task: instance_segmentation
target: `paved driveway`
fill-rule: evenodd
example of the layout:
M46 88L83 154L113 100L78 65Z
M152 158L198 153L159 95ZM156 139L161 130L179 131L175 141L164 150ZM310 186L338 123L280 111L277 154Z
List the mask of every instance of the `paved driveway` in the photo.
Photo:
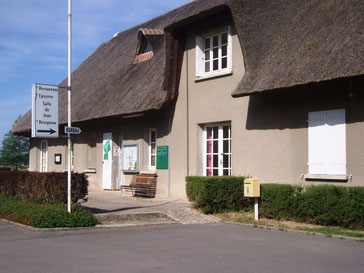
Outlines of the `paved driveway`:
M53 232L36 232L17 227L0 222L0 269L1 273L10 272L114 272L210 272L360 272L364 272L364 243L345 240L331 239L315 236L291 232L273 231L228 224L178 225L114 229L88 230Z

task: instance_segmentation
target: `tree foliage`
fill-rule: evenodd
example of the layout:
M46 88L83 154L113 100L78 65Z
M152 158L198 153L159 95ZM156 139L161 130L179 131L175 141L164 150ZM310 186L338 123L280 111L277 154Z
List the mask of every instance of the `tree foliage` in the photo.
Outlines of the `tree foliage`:
M0 151L0 165L3 166L12 167L16 169L23 167L28 165L29 159L29 138L21 136L17 136L13 134L9 131L4 136L2 143L2 148ZM14 124L18 121L20 117L14 122Z

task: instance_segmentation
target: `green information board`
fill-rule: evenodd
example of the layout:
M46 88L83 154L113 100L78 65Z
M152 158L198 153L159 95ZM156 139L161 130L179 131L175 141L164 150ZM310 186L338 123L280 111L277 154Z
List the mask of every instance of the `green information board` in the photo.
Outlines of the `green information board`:
M157 169L168 169L168 165L169 147L167 146L157 146Z

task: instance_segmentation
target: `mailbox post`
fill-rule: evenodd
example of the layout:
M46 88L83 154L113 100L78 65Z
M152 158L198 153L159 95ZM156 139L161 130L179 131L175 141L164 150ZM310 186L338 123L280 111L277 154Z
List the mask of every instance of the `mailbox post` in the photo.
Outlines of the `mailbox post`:
M259 211L258 203L258 199L260 196L260 183L259 179L253 178L248 178L244 180L244 196L247 197L253 197L254 199L255 221L259 219Z

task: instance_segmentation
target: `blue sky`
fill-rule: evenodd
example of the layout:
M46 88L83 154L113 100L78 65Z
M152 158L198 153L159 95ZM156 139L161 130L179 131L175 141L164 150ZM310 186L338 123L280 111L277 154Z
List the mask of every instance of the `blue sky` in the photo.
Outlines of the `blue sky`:
M38 83L59 84L67 75L67 22L68 0L0 0L0 127L0 146L5 133L9 131L17 117L26 113L31 107L31 83ZM116 33L169 11L191 1L189 0L135 0L131 1L123 0L72 0L72 29L73 33L72 50L72 66L73 70L84 60L103 42L109 39Z

